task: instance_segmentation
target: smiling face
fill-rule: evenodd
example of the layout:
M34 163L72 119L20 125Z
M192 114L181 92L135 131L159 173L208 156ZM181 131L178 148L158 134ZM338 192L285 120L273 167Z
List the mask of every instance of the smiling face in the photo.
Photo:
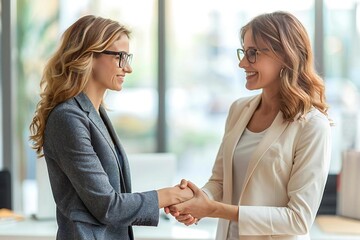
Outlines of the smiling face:
M104 92L108 89L111 90L119 91L122 89L122 85L125 79L125 75L131 73L132 69L130 65L126 64L123 68L119 68L119 63L120 59L118 55L100 54L98 57L94 58L93 65L93 75L91 81L93 86L99 91ZM129 40L126 34L122 34L120 39L116 41L106 50L110 51L119 52L123 51L124 52L129 53Z
M244 69L246 74L246 89L253 90L262 89L265 91L269 91L277 93L279 91L280 81L280 72L282 65L272 52L268 49L265 43L259 40L256 44L253 38L252 31L253 30L249 29L245 32L243 43L243 47L246 52L249 49L257 49L256 60L253 64L249 62L246 57L243 57L239 64L239 67Z

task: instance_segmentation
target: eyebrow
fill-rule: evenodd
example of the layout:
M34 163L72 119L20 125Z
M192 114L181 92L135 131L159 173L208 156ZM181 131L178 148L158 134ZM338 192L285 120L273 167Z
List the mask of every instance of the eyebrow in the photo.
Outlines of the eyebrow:
M105 50L103 51L101 52L103 53L114 54L125 53L129 53L125 51L117 51L109 50Z

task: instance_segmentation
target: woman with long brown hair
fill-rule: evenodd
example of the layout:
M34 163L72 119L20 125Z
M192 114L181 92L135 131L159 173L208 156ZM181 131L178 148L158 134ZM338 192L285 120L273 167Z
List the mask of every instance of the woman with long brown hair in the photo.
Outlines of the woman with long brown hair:
M124 26L112 20L89 15L81 18L68 28L63 35L60 46L53 56L46 65L41 82L41 99L38 104L30 129L32 134L30 138L39 156L45 155L52 190L56 205L57 220L58 226L57 238L66 240L75 239L100 239L109 240L122 239L126 240L134 239L131 225L145 225L154 226L158 224L159 216L159 208L184 201L192 197L193 193L189 188L182 190L178 186L140 193L131 193L131 187L129 166L125 152L115 132L103 106L103 97L107 90L121 91L126 74L133 72L130 64L132 56L129 52L129 39L130 31Z
M329 169L330 157L330 122L327 115L328 107L325 100L325 92L323 80L315 73L310 41L305 29L298 19L291 14L284 12L274 12L257 16L241 29L241 38L242 48L237 50L239 61L239 67L244 69L246 74L246 88L250 90L262 89L261 94L251 97L239 99L232 104L227 119L224 136L209 180L201 190L189 181L188 186L194 190L194 199L169 208L171 212L179 221L188 225L197 222L201 217L220 217L216 240L263 240L277 239L281 240L310 239L308 234L316 215L321 200Z

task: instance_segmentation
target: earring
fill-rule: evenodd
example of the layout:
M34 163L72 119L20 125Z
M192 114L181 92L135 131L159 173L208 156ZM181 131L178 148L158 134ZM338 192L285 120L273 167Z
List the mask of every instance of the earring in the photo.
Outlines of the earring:
M283 72L284 68L283 67L280 71L280 74L279 75L281 79L283 76Z

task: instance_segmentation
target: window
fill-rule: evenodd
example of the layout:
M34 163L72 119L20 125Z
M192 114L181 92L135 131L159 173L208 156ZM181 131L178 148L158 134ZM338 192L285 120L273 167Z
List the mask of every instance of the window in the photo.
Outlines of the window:
M315 0L307 0L296 2L281 0L267 2L256 0L248 2L233 0L225 0L221 2L214 0L166 0L166 89L166 125L168 136L168 151L176 153L178 160L178 178L189 178L200 186L206 182L210 174L223 134L226 116L231 103L238 98L257 93L246 90L244 86L244 71L238 67L236 51L240 44L239 35L240 28L256 15L277 10L289 11L298 17L305 26L312 41L314 43ZM158 105L157 69L158 65L157 48L157 0L136 0L132 1L120 0L48 1L34 0L30 2L25 0L17 0L17 54L17 105L15 138L20 150L15 160L20 167L16 176L26 186L25 197L32 192L28 179L35 179L36 154L29 146L28 138L29 134L28 128L38 99L40 78L45 62L54 51L61 33L80 16L90 14L111 18L129 26L133 32L129 50L134 54L132 66L134 70L127 78L121 93L109 92L106 99L112 121L127 153L155 152L158 139L156 132ZM335 122L331 171L336 173L340 170L341 152L346 149L360 147L360 114L356 104L359 100L360 72L360 47L358 46L360 31L359 0L341 1L341 5L335 0L324 0L324 41L325 78L330 109L330 115ZM24 206L25 213L31 213L33 207Z
M39 84L43 68L47 60L59 44L59 39L64 30L80 17L87 14L91 14L113 19L130 27L132 31L132 38L130 42L130 50L134 55L132 63L133 73L125 79L124 89L120 93L114 92L108 92L105 101L109 110L109 115L124 147L128 153L137 152L154 152L156 145L155 131L157 116L157 91L155 87L157 59L155 38L156 34L156 8L153 1L140 1L143 7L139 8L139 1L53 1L44 2L39 0L31 1L18 0L17 13L17 35L18 41L17 50L18 54L16 67L18 75L17 94L17 113L16 140L19 144L19 155L17 159L20 169L17 175L23 186L24 198L33 200L24 202L24 213L31 213L36 210L35 197L36 188L34 184L36 163L37 159L34 151L30 148L28 139L29 135L28 127L34 114L35 106L39 100ZM43 11L44 7L48 11Z
M2 63L2 51L1 46L2 32L2 28L0 27L0 62L0 66L2 66L1 61ZM3 144L3 135L1 135L0 138L0 153L1 159L3 156L3 148L2 150ZM2 81L3 83L2 77L2 73L0 76L0 95L1 103L2 103L3 102L2 97ZM0 109L0 125L1 129L3 127L2 116L3 111L2 110L2 104L1 104ZM1 22L2 20L2 8L0 3L0 26L3 24ZM3 169L3 160L0 160L0 170Z
M330 115L336 125L333 129L333 148L331 172L338 173L341 167L341 155L344 150L360 148L360 111L357 104L360 99L359 91L360 83L360 60L359 56L360 52L359 42L360 30L360 2L356 0L351 0L339 2L332 0L324 0L324 41L325 76L327 91L327 96L330 106Z
M179 164L179 178L189 178L200 186L206 182L210 176L217 152L220 145L225 126L226 117L232 102L239 98L258 93L245 90L245 75L243 70L238 67L239 63L236 56L236 50L240 45L239 31L241 27L254 17L262 13L278 10L290 11L298 17L306 27L312 39L314 28L314 8L312 0L302 1L300 5L287 1L272 1L268 3L261 1L252 1L248 3L243 1L229 0L223 2L204 0L193 1L189 0L173 0L168 2L167 27L168 91L168 111L169 151L177 153Z
M55 48L58 35L58 6L57 1L53 1L43 2L38 0L34 1L18 0L16 12L16 34L17 40L15 53L17 54L15 64L16 80L14 86L16 89L15 93L16 105L14 138L16 143L16 149L20 149L14 156L12 173L16 180L16 184L12 184L17 196L13 198L17 202L13 205L18 206L22 203L23 212L27 214L33 213L36 203L36 185L34 181L36 172L36 161L38 161L34 150L30 148L29 139L29 125L32 119L36 105L39 100L39 85L43 67ZM26 201L22 201L21 198L26 199Z

